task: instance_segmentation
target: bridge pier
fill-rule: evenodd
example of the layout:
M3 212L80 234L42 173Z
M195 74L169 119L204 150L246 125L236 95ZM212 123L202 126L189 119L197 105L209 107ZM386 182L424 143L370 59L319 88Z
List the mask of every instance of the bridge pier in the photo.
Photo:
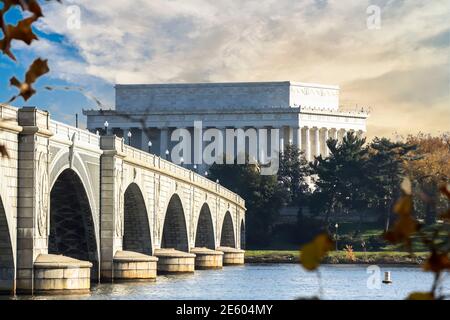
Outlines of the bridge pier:
M223 265L223 259L224 253L221 251L217 251L213 250L203 247L199 248L197 247L190 250L190 252L196 255L195 260L195 269L201 270L212 269L222 269Z
M90 290L90 278L92 263L71 258L60 255L44 254L40 254L36 259L34 266L34 293L61 294L73 294L88 293Z
M154 254L158 259L157 270L161 273L190 273L194 272L195 268L195 259L196 255L194 254L176 250L172 248L167 249L156 249Z
M118 251L115 255L113 260L114 270L114 281L126 281L147 280L152 281L156 280L157 272L157 265L158 257L150 256L139 253L128 251Z
M224 266L235 265L243 265L244 263L244 259L245 251L243 250L230 247L220 247L216 250L224 252L223 260L223 264Z

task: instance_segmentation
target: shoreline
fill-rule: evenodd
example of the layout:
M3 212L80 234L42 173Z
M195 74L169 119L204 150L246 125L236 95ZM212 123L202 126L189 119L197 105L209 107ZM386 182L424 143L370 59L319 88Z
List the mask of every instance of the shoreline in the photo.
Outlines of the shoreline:
M344 251L334 252L331 252L323 259L322 264L329 264L333 265L344 264L360 264L405 265L419 265L423 263L429 253L423 252L414 253L413 257L409 253L403 252L354 252L354 258L349 257ZM300 263L299 251L287 251L281 250L277 251L271 250L248 250L245 255L245 264L257 264Z

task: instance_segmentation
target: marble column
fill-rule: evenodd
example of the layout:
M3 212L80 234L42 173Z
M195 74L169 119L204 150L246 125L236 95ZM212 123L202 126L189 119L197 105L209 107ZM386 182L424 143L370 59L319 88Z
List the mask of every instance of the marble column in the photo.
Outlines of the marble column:
M335 140L338 140L338 129L336 128L335 129L334 128L332 132L333 132L332 138Z
M311 161L311 143L310 130L312 130L308 127L305 127L305 156L307 160L307 161Z
M320 130L317 126L314 131L314 156L319 156L320 154Z
M284 153L285 141L284 127L282 126L278 128L279 130L279 148L280 153Z
M362 130L358 130L356 133L356 134L358 138L363 138L364 132Z
M288 134L288 144L290 144L290 145L294 143L294 128L290 126L287 128Z
M327 145L327 141L329 138L329 133L328 128L324 128L324 134L323 138L324 142L323 141L324 156L327 157L329 156L329 150Z
M169 130L167 127L166 127L162 127L164 128L160 128L160 156L164 159L166 159L166 155L165 153L167 149L168 151Z
M143 128L141 134L141 149L148 152L148 143L150 140L147 134L146 129Z
M342 143L343 139L346 134L346 130L344 129L340 129L339 132L339 139L338 137L339 143Z
M295 128L294 133L294 144L298 149L300 152L302 149L302 131L301 127L297 127L299 128Z

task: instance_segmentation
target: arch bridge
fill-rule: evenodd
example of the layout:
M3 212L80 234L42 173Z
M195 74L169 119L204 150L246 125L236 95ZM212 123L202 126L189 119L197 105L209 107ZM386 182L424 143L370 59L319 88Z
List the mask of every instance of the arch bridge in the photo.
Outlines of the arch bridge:
M245 239L245 202L238 195L200 175L156 156L131 147L115 136L100 136L50 119L49 113L32 107L16 108L0 105L0 143L6 146L9 155L0 159L0 292L24 292L46 290L89 290L90 281L129 278L154 278L157 271L193 271L194 266L220 267L222 263L242 263Z

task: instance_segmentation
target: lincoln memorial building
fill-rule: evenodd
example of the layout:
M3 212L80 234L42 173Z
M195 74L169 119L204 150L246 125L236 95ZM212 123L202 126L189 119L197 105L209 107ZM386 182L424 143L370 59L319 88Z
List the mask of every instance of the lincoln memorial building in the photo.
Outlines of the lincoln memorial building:
M309 161L319 154L326 156L328 151L325 141L330 137L340 140L347 131L353 131L360 135L365 133L368 114L363 110L346 111L339 107L339 87L336 86L285 81L279 82L229 83L146 84L142 85L116 85L116 110L84 110L87 120L87 128L93 132L115 134L131 145L167 158L171 148L179 142L171 140L171 133L178 128L185 128L193 132L194 121L202 121L203 130L210 128L225 129L279 129L279 148L281 152L288 143L293 144L302 150ZM192 159L184 159L186 165L193 164Z

